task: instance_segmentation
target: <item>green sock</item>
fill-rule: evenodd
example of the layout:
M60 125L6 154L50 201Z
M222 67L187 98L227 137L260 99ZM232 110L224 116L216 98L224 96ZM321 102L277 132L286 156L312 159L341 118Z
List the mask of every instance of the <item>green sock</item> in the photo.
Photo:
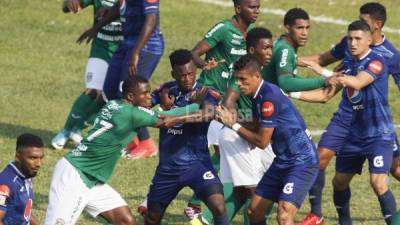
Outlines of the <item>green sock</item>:
M231 183L224 183L223 186L225 201L226 214L230 222L231 221L232 221L237 212L238 212L243 205L245 203L239 201L233 197L233 184ZM211 212L207 207L203 212L202 215L203 219L211 223L213 220L213 216Z
M74 128L76 127L80 127L83 123L85 119L87 116L87 106L92 107L93 104L95 104L95 101L85 94L83 92L75 101L68 116L67 120L64 126L64 130L70 131Z
M400 210L393 216L392 220L391 225L400 225Z

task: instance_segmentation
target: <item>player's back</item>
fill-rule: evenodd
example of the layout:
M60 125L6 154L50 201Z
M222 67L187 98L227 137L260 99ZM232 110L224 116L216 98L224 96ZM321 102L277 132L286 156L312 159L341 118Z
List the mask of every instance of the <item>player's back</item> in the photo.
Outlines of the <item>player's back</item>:
M347 63L345 67L350 69L350 75L356 76L361 71L367 72L369 74L373 77L374 81L360 90L356 90L346 86L343 91L344 93L345 99L352 107L352 120L350 128L350 138L361 141L364 140L372 141L376 139L388 140L392 140L392 135L394 131L388 101L388 69L384 58L374 51L370 50L368 54L359 60L354 59L353 61Z
M6 211L6 215L2 222L6 225L11 225L20 224L22 225L29 224L33 200L33 195L32 184L31 179L25 179L24 175L20 172L11 161L4 170L0 174L0 210Z
M314 143L312 142L310 134L301 115L299 113L294 105L278 86L264 81L259 91L259 92L253 100L253 111L255 118L259 119L262 127L266 128L270 127L274 129L271 140L272 148L276 156L275 160L278 166L283 168L295 165L307 164L316 164L318 160Z

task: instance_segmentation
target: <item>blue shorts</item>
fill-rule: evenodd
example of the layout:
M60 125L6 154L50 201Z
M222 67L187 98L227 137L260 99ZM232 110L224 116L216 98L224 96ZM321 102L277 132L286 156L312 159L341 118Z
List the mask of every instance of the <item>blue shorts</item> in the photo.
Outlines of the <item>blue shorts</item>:
M275 162L273 162L269 169L266 172L258 184L256 188L256 194L266 199L268 199L274 202L283 201L291 202L293 204L298 208L300 207L313 184L318 174L319 168L318 164L309 166L307 165L303 165L295 166L287 168L278 168Z
M168 173L167 171L162 171L157 168L155 175L153 178L148 195L148 202L159 203L163 205L166 208L169 204L176 196L183 187L189 186L197 195L201 192L212 185L222 185L222 184L217 174L212 166L211 162L198 161L198 162L194 164L188 169L179 174L175 172Z
M103 87L103 91L107 100L117 99L122 97L122 82L128 77L129 73L129 63L131 58L134 42L132 41L122 41L109 63L109 65ZM159 62L161 58L162 54L156 54L144 48L140 54L137 71L138 71L138 74L149 80L151 76ZM161 46L163 47L163 43Z
M329 123L321 137L318 147L321 147L329 149L337 153L339 152L346 142L346 138L349 132L351 120L351 117L343 116L337 112L336 112Z
M395 135L393 145L393 158L399 157L400 155L399 147L399 143L396 132Z
M342 173L361 174L364 162L367 158L369 165L369 173L387 173L390 171L391 163L393 156L393 141L383 140L378 140L367 143L364 142L348 141L341 152L337 155L336 164L336 171Z

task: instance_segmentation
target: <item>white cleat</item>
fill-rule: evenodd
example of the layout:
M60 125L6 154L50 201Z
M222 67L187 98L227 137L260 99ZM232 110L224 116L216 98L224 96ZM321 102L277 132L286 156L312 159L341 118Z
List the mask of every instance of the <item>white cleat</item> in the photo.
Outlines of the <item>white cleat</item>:
M78 129L74 129L76 130L72 130L69 136L69 139L73 141L75 144L79 144L82 140L83 139L81 133L82 132Z
M51 145L54 149L59 150L63 149L65 145L68 140L69 136L65 130L61 130L51 141Z

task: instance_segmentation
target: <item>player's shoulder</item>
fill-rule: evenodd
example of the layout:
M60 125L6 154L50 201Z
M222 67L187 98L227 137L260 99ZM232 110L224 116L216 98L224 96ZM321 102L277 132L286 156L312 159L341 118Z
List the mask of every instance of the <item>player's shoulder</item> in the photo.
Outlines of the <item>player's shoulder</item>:
M295 51L293 47L282 37L280 38L274 42L273 51L275 55L275 53L288 54L295 54Z
M213 35L213 34L226 31L230 26L230 21L228 20L222 20L224 21L220 21L213 26L207 33L205 36L207 38L212 37Z
M394 54L399 54L399 52L397 48L392 44L393 43L389 41L387 37L384 37L384 40L381 45L386 49Z
M272 83L265 81L264 80L262 85L259 91L263 98L272 98L281 95L282 93L281 89L276 85Z

